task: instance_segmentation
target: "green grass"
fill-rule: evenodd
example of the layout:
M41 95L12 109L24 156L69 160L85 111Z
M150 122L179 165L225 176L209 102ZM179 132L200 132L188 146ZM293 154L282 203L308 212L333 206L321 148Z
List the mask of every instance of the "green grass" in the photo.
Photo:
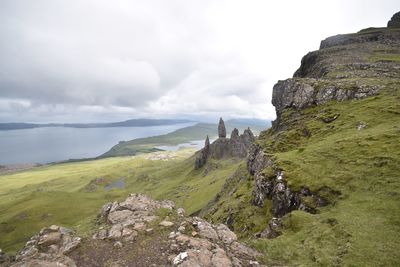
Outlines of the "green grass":
M298 211L294 212L285 219L284 235L272 240L259 240L252 243L265 253L266 263L308 266L400 266L400 260L400 96L399 83L392 83L380 95L362 100L340 103L334 102L304 110L297 114L287 114L286 119L290 125L288 131L275 135L270 131L264 133L260 143L270 152L274 152L278 166L284 170L289 185L295 190L306 184L314 193L326 187L341 193L328 207L322 208L318 214L313 215ZM320 119L333 114L340 114L336 120L330 123L325 123ZM358 130L359 124L366 124L365 128ZM304 135L304 128L309 134Z
M198 210L211 200L221 188L226 178L235 171L239 163L233 160L226 160L215 163L216 167L205 176L203 170L194 171L194 165L193 150L184 150L176 152L164 152L177 156L171 161L151 160L153 154L131 157L117 157L83 162L59 164L6 175L0 175L0 234L0 246L4 251L14 252L20 249L30 236L34 235L41 228L53 224L57 224L76 229L81 236L89 235L94 225L93 222L101 207L107 202L126 198L129 193L136 192L146 193L157 199L170 199L175 201L177 205L185 208L189 214ZM121 178L125 178L126 188L105 191L103 187L107 183ZM103 182L97 184L93 182L97 178L105 178Z
M318 209L318 214L311 214L300 211L295 211L284 218L283 235L273 240L254 239L253 234L264 229L272 215L270 211L271 201L266 200L264 208L256 208L250 204L254 182L246 171L246 165L240 165L235 173L227 182L217 199L203 210L202 215L214 222L226 222L230 215L234 218L233 226L237 234L265 254L264 261L267 265L288 266L400 266L400 89L398 80L388 79L379 82L384 88L380 95L356 101L333 102L299 111L287 110L282 117L289 129L276 133L272 129L262 132L258 141L267 153L273 156L277 164L284 172L289 186L296 191L306 185L313 191L330 201L330 205ZM339 115L334 121L328 123L323 120ZM359 124L366 124L365 128L358 130ZM266 168L265 172L272 171Z

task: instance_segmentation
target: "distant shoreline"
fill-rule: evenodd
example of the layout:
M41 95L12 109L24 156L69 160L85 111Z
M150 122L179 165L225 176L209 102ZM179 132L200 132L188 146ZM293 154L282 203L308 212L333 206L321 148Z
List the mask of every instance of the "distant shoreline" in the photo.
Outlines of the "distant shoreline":
M14 172L23 171L46 165L48 164L29 163L23 163L21 164L12 164L0 165L0 175L14 173Z
M42 124L30 123L18 123L14 122L8 123L0 123L0 131L18 130L22 130L40 128L57 127L80 128L100 128L123 127L141 127L164 126L178 124L188 123L195 122L190 120L172 119L133 119L119 122L101 123L46 123Z

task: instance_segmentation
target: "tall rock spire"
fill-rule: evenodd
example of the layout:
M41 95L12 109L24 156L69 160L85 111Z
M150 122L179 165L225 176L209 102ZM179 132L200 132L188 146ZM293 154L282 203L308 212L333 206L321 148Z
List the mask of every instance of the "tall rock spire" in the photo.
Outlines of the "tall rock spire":
M207 156L208 156L210 148L210 143L208 134L205 141L204 151Z
M219 138L226 138L226 130L224 122L222 118L222 116L219 121L218 130L218 131Z

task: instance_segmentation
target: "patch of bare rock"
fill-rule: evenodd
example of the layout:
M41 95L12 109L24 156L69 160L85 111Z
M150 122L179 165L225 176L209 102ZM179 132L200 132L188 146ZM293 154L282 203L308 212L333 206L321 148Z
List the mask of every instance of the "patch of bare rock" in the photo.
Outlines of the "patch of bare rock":
M37 267L41 266L46 267L51 267L55 266L62 267L72 267L76 266L75 262L66 255L80 245L81 241L80 237L75 236L73 231L69 229L55 225L53 225L47 228L43 228L38 234L34 236L27 242L25 246L16 257L14 263L9 263L13 267Z
M16 267L29 266L115 266L246 266L260 266L259 259L262 255L253 249L238 241L236 234L223 224L214 225L198 217L186 217L184 209L180 208L175 209L175 204L171 201L157 201L143 194L131 194L125 201L109 203L103 206L98 216L99 228L92 237L82 238L76 237L71 230L58 226L51 226L41 230L39 234L32 237L11 265Z

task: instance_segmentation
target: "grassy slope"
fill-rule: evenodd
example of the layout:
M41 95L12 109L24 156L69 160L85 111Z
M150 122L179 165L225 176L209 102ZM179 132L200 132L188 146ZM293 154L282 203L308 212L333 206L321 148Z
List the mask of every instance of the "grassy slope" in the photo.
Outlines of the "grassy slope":
M199 123L198 124L180 129L170 133L163 135L136 139L125 142L121 142L113 147L100 157L120 156L133 155L141 153L147 153L156 151L155 146L170 145L176 145L195 140L203 140L208 134L211 139L217 138L217 124ZM262 130L265 129L267 125L263 127L256 125L245 124L238 121L226 121L226 127L229 134L235 127L242 131L249 126L256 135Z
M322 209L319 214L312 215L301 212L294 212L287 221L285 234L275 240L255 242L259 248L263 249L271 262L306 265L396 266L400 264L400 146L400 92L397 84L387 85L387 90L379 96L359 101L340 103L333 102L323 106L307 109L296 121L292 121L292 129L276 139L276 143L268 141L263 146L279 148L275 155L279 166L284 169L290 185L295 189L304 184L316 191L325 185L342 193L333 206ZM328 124L321 121L320 117L329 116L333 114L341 114L337 120ZM301 136L300 131L306 128L311 132L311 137ZM361 123L367 124L366 128L358 130L357 126Z
M283 117L289 127L287 131L275 133L271 130L262 133L258 141L267 153L273 154L279 167L283 169L289 185L295 190L306 184L314 192L326 186L341 193L338 197L332 199L332 193L326 196L332 200L332 204L319 210L318 214L313 215L297 210L285 218L284 235L272 240L253 239L253 234L264 229L272 216L269 210L271 202L267 200L264 208L255 208L249 204L252 197L251 191L253 182L248 175L237 175L235 179L228 180L226 187L220 194L218 201L214 202L202 211L203 215L215 222L226 222L231 214L234 219L233 226L237 232L265 254L265 262L270 265L313 266L400 266L400 80L391 78L366 78L357 80L366 84L378 84L384 87L379 95L357 101L331 102L321 106L308 108L297 113L288 109ZM322 119L331 117L339 115L337 119L330 123L325 123ZM358 130L359 124L366 124L365 128ZM242 172L245 172L245 166L241 166Z
M306 109L298 116L286 116L291 119L289 130L273 136L271 131L264 132L259 141L269 152L273 151L278 164L285 172L289 184L294 190L305 184L315 191L326 186L341 192L340 196L332 201L331 205L320 209L318 214L313 215L300 211L294 212L285 219L284 235L272 240L254 240L251 235L265 228L268 220L272 217L269 211L270 201L262 209L252 207L249 203L251 199L251 177L228 182L228 190L222 192L219 201L204 211L204 215L214 221L226 221L229 214L235 214L234 228L257 248L265 253L265 261L269 264L299 266L398 266L400 261L400 93L397 83L390 83L381 95L358 101L337 103L333 102L323 106ZM320 119L334 114L341 114L334 122L325 123ZM367 124L366 128L360 130L356 129L360 123ZM303 136L304 129L311 133L310 137Z
M174 153L170 152L162 152L172 154L177 157L171 161L149 160L152 154L127 158L112 158L85 162L61 164L40 168L34 170L0 176L0 237L0 246L3 250L12 251L19 250L26 240L42 227L52 224L58 224L74 228L82 235L89 234L93 225L93 221L101 206L109 201L125 199L130 192L143 192L160 199L171 199L191 213L196 211L205 205L220 189L226 177L233 173L239 163L234 161L228 160L215 163L215 168L205 177L203 171L193 171L193 165L192 150L185 150ZM115 189L107 192L102 188L109 182L118 179L125 176L126 189ZM108 182L92 183L95 178L105 178Z

